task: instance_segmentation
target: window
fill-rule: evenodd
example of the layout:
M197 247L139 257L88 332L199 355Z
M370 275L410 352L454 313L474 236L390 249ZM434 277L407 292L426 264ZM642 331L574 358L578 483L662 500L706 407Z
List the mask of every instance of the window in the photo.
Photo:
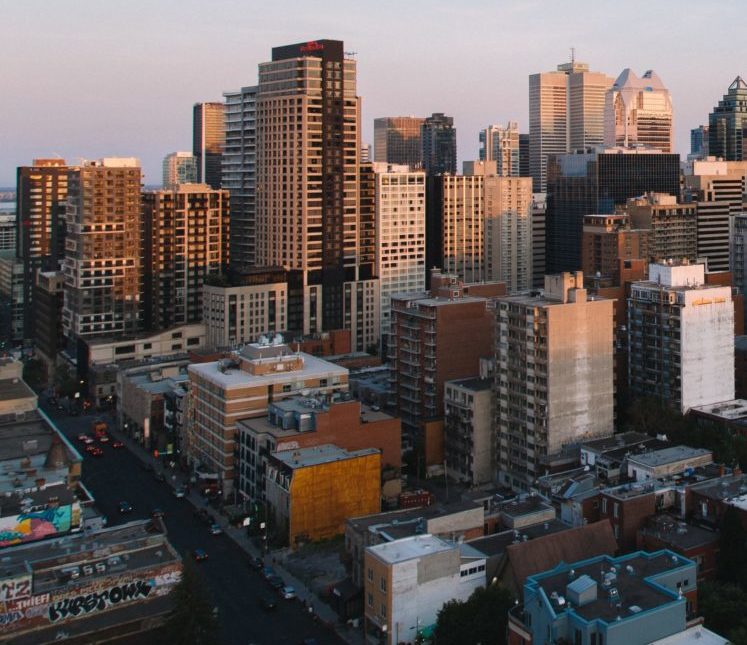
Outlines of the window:
M613 512L614 518L616 518L616 520L619 516L619 503L617 502L614 503Z
M143 350L148 350L152 349L152 343L144 343L143 346Z
M367 575L369 581L373 581L373 572L372 568L368 568Z
M380 609L380 613L381 617L386 618L387 614L387 612L386 605L382 603Z
M604 498L602 500L602 513L606 514L607 512L607 500L608 499Z
M373 607L373 596L369 591L367 601L369 607Z
M382 592L386 592L387 587L386 580L383 576L380 579L380 589Z

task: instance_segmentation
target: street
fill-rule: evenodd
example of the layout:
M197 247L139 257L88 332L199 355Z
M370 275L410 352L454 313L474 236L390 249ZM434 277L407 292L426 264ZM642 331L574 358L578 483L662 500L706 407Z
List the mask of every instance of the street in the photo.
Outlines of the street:
M76 437L82 432L90 432L91 421L101 415L96 414L72 417L40 401L41 406L84 457L82 480L95 497L97 506L107 517L110 526L138 519L149 518L153 509L163 510L169 540L185 559L191 558L193 549L202 549L209 555L207 560L196 563L198 571L202 573L210 595L218 609L218 617L223 629L222 642L228 645L263 645L271 643L300 643L305 639L315 638L318 643L339 643L338 637L304 613L301 603L281 599L248 563L248 555L227 535L211 535L207 527L194 517L194 505L186 499L177 499L168 483L156 481L153 473L145 470L140 459L126 448L114 449L110 444L96 444L103 448L104 456L96 458L86 453ZM277 599L277 609L268 612L259 605L260 598L274 594ZM132 513L119 514L118 507L123 500L132 505Z

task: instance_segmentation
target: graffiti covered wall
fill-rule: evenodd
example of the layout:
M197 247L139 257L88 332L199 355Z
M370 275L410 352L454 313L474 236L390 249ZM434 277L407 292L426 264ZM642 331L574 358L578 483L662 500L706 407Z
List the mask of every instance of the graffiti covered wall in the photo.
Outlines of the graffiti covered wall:
M22 543L36 541L47 537L65 533L74 528L78 528L80 521L80 509L78 503L71 505L66 505L55 508L50 508L40 511L29 512L0 518L0 548Z

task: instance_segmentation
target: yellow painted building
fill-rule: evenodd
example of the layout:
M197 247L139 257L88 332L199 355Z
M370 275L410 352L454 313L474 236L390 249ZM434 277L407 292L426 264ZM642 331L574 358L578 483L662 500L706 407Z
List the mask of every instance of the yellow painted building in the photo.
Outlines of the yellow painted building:
M266 497L270 516L274 524L274 529L279 536L285 536L288 544L294 548L302 543L330 538L343 533L345 519L379 512L381 495L381 455L379 450L371 449L348 451L331 444L326 444L315 447L272 454L268 463L266 475Z

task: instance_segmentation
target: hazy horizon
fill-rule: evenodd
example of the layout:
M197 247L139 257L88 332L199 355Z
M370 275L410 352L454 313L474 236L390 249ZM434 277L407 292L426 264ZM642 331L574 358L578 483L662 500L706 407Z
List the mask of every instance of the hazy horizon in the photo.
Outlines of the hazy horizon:
M689 151L689 130L707 122L708 114L741 70L738 66L746 47L741 36L742 13L739 3L708 4L683 1L614 3L610 1L553 3L530 0L514 3L474 1L466 8L442 1L380 2L374 7L341 2L259 2L176 0L114 4L82 0L59 4L28 0L4 7L4 64L0 69L4 100L0 109L0 186L14 187L16 166L29 164L34 157L62 156L70 162L107 156L137 156L142 162L146 184L160 184L162 157L175 150L191 150L191 115L194 102L222 100L222 93L256 83L258 63L269 60L272 46L323 38L344 40L346 50L358 53L358 92L362 99L362 141L371 144L374 117L444 112L454 117L460 160L477 158L479 130L489 124L517 121L522 132L528 131L528 74L550 70L570 58L570 47L575 47L576 59L615 78L627 66L639 74L654 68L670 91L674 106L675 150L684 157Z

